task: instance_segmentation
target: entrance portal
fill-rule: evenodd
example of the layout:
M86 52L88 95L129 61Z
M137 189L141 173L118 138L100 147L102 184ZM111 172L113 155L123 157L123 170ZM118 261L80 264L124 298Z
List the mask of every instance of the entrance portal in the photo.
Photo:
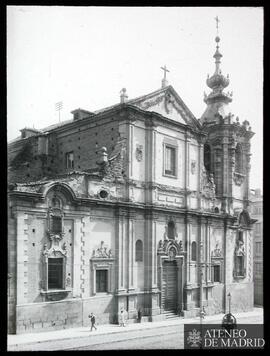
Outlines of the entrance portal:
M177 273L177 266L176 261L164 261L163 263L162 284L162 294L161 292L162 298L161 302L162 304L162 308L166 311L171 311L176 312L177 310L177 292L178 288Z

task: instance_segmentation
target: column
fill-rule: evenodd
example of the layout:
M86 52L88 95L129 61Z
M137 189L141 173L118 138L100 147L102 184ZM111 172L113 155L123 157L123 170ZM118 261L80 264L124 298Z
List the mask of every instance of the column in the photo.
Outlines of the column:
M223 137L222 142L223 162L223 166L222 164L223 169L222 176L222 183L223 187L222 198L222 208L224 212L228 212L228 182L229 179L228 174L228 169L229 165L228 158L228 137ZM226 132L223 133L226 134Z
M207 283L211 283L211 247L210 243L211 231L211 220L208 219L207 221L206 228L206 264L207 268L206 273L206 281Z
M135 231L135 224L134 220L136 216L136 211L129 211L128 228L128 237L127 241L128 245L128 262L127 260L128 266L128 290L130 291L134 290L134 273L135 253L135 243L134 239Z
M145 226L146 235L144 256L146 277L146 288L149 294L149 297L146 308L147 306L149 309L150 315L156 315L160 313L160 309L158 304L158 300L157 275L157 261L156 230L156 221L158 216L151 211L145 213L145 220L146 228Z
M121 292L125 291L127 283L127 280L125 284L126 271L125 273L126 263L125 259L126 253L126 246L125 239L126 233L125 222L125 218L127 215L127 211L121 208L119 208L116 212L116 221L117 219L116 228L116 249L115 253L116 263L117 289L117 292Z
M185 171L185 180L184 185L186 190L189 190L189 176L190 172L189 165L189 147L190 137L188 133L186 133L185 136L185 165L184 163ZM185 204L188 208L188 195L186 195L186 199Z
M156 131L155 129L156 125L153 120L152 118L150 119L145 121L145 127L146 125L145 132L145 158L146 156L145 163L145 181L149 183L151 183L155 181L156 171ZM145 190L146 197L145 198L146 203L152 204L153 200L154 200L152 187Z
M132 178L133 174L133 144L134 130L134 126L131 124L128 125L129 145L129 179Z
M198 171L197 175L198 179L198 183L197 187L199 193L200 192L202 188L201 185L201 172L204 164L203 157L203 145L200 139L198 142ZM198 199L198 209L201 209L202 205L201 198L200 196Z
M192 223L192 219L191 217L187 215L186 218L186 247L187 256L186 263L187 267L186 268L186 280L187 284L190 284L192 282L190 281L191 275L190 265L191 263L191 233Z
M81 219L77 217L74 221L74 232L73 253L73 296L75 297L79 297L81 296L80 283L80 270L81 260L80 261L81 254ZM92 289L90 286L90 294L91 296L93 292L91 289ZM91 274L93 275L93 273L91 270Z
M184 260L183 262L184 257L182 255L181 257L177 257L176 261L177 263L178 281L178 313L183 312L184 307L183 294L183 289L184 271Z

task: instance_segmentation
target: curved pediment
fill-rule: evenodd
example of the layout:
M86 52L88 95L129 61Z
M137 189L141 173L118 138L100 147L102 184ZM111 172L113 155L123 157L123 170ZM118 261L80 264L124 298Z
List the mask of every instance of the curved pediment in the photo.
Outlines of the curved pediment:
M171 258L173 258L183 253L182 241L177 242L176 240L168 239L164 240L161 240L159 241L158 252L160 254L166 255L170 257Z

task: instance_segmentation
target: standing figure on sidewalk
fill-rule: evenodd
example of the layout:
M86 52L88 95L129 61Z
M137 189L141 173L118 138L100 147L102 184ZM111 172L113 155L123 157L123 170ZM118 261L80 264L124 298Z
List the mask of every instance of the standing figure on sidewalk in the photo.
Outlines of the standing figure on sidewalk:
M91 324L91 330L90 330L91 332L94 326L95 330L97 330L97 329L95 325L96 319L96 318L94 314L92 312L88 317L90 318Z
M125 325L125 312L124 308L121 308L121 310L119 316L119 325L124 327Z
M141 309L139 309L138 312L138 318L137 318L139 323L141 323L141 319L142 315Z

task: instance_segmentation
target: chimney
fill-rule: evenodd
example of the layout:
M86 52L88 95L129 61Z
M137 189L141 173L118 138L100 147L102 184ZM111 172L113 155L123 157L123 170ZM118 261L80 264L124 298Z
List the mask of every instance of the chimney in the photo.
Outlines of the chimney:
M73 120L78 120L86 118L90 116L94 115L94 113L88 111L80 108L76 109L70 112L73 114Z

